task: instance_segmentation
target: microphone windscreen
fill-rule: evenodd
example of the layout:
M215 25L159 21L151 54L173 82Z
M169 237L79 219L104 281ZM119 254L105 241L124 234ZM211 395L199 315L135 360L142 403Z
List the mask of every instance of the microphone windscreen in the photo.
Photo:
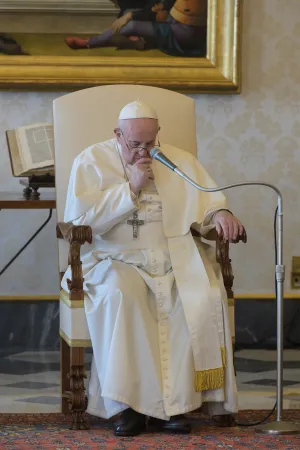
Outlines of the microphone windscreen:
M177 166L164 155L159 148L153 147L150 152L150 156L154 159L160 162L169 168L174 171L177 167Z
M156 147L153 147L150 152L150 156L154 159L155 159L155 157L160 151L160 149Z

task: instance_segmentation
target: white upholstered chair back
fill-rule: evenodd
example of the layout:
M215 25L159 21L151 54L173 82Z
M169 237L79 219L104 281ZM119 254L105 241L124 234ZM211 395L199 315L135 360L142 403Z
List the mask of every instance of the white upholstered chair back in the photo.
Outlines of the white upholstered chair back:
M158 112L161 129L159 136L161 141L177 146L196 155L196 131L194 101L187 96L164 89L146 86L126 85L106 85L82 90L62 96L55 100L53 109L54 117L55 161L57 208L57 218L59 222L63 222L66 197L70 172L74 159L82 150L95 143L104 141L113 137L113 130L117 125L118 116L121 109L128 103L138 99L145 101L152 105ZM59 264L61 273L67 269L68 243L59 239Z

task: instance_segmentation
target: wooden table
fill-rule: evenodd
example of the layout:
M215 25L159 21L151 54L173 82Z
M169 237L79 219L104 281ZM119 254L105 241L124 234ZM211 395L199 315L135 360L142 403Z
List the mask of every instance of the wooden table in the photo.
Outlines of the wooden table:
M14 192L0 192L0 210L9 209L9 210L18 209L35 209L33 210L42 209L49 209L49 214L46 220L31 237L22 247L10 260L4 267L0 272L0 277L15 260L25 249L32 241L42 230L47 224L50 220L52 216L52 210L56 208L56 204L55 193L41 193L40 198L36 200L27 200L24 198L22 193Z
M55 193L42 193L40 199L36 200L27 200L23 197L22 193L14 192L0 192L0 210L3 209L55 209L56 205Z

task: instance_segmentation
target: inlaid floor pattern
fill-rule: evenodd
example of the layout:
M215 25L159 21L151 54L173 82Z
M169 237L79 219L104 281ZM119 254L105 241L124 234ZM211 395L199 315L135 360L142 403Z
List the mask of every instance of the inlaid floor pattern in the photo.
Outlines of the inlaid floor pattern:
M59 352L27 352L9 355L0 358L0 413L49 413L60 412L60 395ZM237 377L240 409L272 409L276 399L276 352L267 350L243 350L235 353L235 366ZM300 409L300 350L285 350L284 355L284 409ZM86 366L89 371L92 357L92 353L86 353Z

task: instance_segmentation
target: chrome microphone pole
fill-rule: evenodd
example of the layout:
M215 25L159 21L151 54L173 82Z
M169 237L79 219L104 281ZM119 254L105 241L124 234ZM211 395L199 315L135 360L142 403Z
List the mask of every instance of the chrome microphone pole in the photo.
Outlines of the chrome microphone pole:
M242 182L215 188L206 188L199 185L191 179L174 164L157 148L153 148L150 153L151 157L161 162L200 191L207 192L215 192L222 191L237 187L246 186L263 186L268 187L275 191L278 197L277 222L277 234L276 245L277 253L275 272L276 279L277 323L277 396L277 420L255 427L256 432L273 435L296 434L300 433L300 423L294 423L282 420L283 404L283 318L284 314L283 311L285 268L283 264L283 214L282 205L283 207L282 194L278 188L271 184L260 182Z

